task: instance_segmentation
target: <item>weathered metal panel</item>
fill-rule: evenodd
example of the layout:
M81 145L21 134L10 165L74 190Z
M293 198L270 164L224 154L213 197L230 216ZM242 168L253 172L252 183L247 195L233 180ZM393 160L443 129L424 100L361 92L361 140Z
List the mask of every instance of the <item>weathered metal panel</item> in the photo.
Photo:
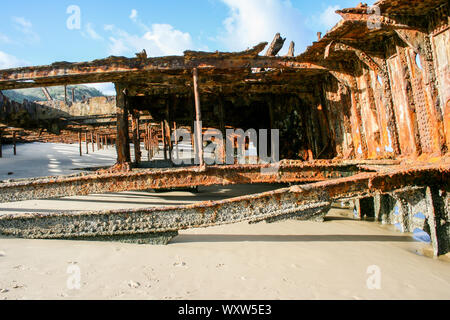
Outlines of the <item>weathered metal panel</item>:
M361 69L361 74L357 79L358 87L360 94L362 123L364 128L365 135L367 148L367 159L375 159L379 157L379 153L381 153L381 146L379 142L380 132L378 121L376 114L377 110L373 90L370 86L368 71L365 67Z
M385 97L384 98L383 81L380 76L374 70L369 70L369 84L373 91L374 98L376 107L376 115L378 122L378 130L376 134L379 141L379 149L376 154L384 158L392 157L394 152L392 137L392 133L390 133L389 128L389 120L387 114L386 106L383 102Z
M336 151L337 157L347 159L354 156L355 151L353 146L352 131L350 121L350 112L348 108L348 105L350 101L349 90L333 78L324 83L325 99L329 115L328 119L330 128L336 147Z
M434 54L435 66L437 74L440 103L444 117L444 125L447 147L450 151L450 29L433 36L432 39Z
M415 141L415 133L413 125L413 121L411 118L411 113L407 95L407 90L404 78L404 70L405 66L398 55L396 55L388 59L388 67L391 81L391 85L394 104L394 107L397 123L401 153L406 156L414 156L417 152Z
M405 48L405 55L407 59L407 65L411 78L411 87L416 113L416 119L420 137L420 142L422 150L422 153L440 155L440 149L439 125L434 110L432 96L426 70L426 62L422 56L414 52L412 48Z

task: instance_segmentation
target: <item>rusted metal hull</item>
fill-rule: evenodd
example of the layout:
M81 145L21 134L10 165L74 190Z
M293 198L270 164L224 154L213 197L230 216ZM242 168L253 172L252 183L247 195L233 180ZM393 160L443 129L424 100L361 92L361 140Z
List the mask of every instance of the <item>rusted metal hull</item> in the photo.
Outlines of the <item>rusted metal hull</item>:
M137 237L141 239L147 234L174 233L181 229L247 221L277 220L296 216L305 219L321 217L334 200L365 198L356 209L362 217L364 210L383 210L382 194L394 198L403 213L397 219L409 231L408 217L414 214L416 197L426 210L426 217L436 254L448 252L449 209L448 198L450 131L449 11L448 0L381 0L375 4L375 10L365 5L339 11L344 20L296 58L258 56L267 44L263 43L247 51L236 53L211 53L187 51L182 57L147 58L145 54L131 59L115 57L84 63L57 63L50 66L32 67L0 71L0 89L35 87L60 84L114 81L117 89L117 149L119 166L125 167L130 163L129 140L129 112L148 111L154 116L158 109L166 110L159 120L165 123L170 120L169 109L192 124L193 114L187 115L180 106L191 106L192 87L190 71L199 69L197 95L202 95L202 116L225 127L223 109L227 111L227 126L238 128L241 118L266 128L282 128L283 149L288 149L281 157L309 160L321 158L354 159L355 163L339 161L286 162L262 175L264 166L213 166L205 169L189 168L162 170L138 170L122 173L105 173L4 183L0 185L0 202L4 202L122 191L252 183L280 183L309 184L252 196L182 207L65 214L25 215L0 218L0 229L3 233L32 238L66 238ZM381 162L367 163L367 159L402 159L404 167L392 162L388 167L380 167ZM222 111L215 109L218 100ZM257 102L259 106L249 113Z

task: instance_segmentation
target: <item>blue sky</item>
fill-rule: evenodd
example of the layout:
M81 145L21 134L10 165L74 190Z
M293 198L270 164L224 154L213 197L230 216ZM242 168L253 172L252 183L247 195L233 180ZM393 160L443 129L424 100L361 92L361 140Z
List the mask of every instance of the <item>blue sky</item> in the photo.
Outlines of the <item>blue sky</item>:
M357 6L359 0L184 0L126 0L68 0L21 0L19 1L5 1L0 12L0 69L20 66L48 64L57 61L85 61L117 55L130 57L145 48L149 56L180 55L184 50L223 51L240 51L264 41L270 42L276 32L281 32L282 36L296 42L296 54L300 53L315 40L317 31L326 32L341 19L333 12L337 9ZM110 86L96 86L102 91L112 91ZM68 10L72 5L80 9L79 20L75 10ZM287 50L288 43L283 50Z

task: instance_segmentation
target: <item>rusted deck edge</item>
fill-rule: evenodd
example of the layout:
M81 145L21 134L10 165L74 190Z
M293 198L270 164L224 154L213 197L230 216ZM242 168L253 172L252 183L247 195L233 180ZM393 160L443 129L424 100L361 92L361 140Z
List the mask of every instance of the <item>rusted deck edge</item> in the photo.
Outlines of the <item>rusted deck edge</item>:
M248 165L214 166L201 170L197 167L170 169L134 170L130 172L99 174L80 175L64 177L55 177L9 182L0 184L0 203L38 199L43 199L112 192L131 191L154 189L164 189L203 186L241 184L278 183L307 183L350 176L366 170L361 169L355 164L344 164L331 161L303 162L290 161L269 165Z
M368 197L376 194L392 192L410 186L449 186L450 166L427 166L418 168L397 170L389 173L361 173L354 176L276 190L259 194L218 201L210 201L192 205L170 207L90 212L58 213L7 215L0 217L0 232L6 235L28 238L51 239L62 239L107 237L150 234L171 232L191 228L205 227L236 223L244 221L257 222L268 219L290 217L306 220L313 219L328 212L332 202L340 199Z

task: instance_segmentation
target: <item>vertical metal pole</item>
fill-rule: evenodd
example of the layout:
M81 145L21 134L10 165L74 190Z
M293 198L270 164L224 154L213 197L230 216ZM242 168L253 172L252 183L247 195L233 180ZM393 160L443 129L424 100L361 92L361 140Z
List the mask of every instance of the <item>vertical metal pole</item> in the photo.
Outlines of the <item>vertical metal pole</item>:
M151 124L149 124L148 127L150 143L150 160L154 157L155 153L155 143L153 135L153 129Z
M173 122L173 131L175 135L175 140L176 156L178 160L179 158L179 150L178 141L179 143L178 139L177 126L176 122Z
M161 123L162 136L163 152L164 156L164 160L167 160L166 147L166 140L165 127L165 123L163 120Z
M82 134L80 130L78 133L79 150L80 156L82 156Z
M86 154L89 154L89 145L88 134L86 130L85 135L86 150Z
M171 139L171 127L169 121L166 120L165 122L166 130L166 138L168 142L168 157L171 162L172 160L172 151L173 147Z
M0 158L2 158L2 135L3 133L1 129L0 130Z
M129 126L127 90L122 84L116 84L116 101L117 123L117 128L116 147L118 159L118 163L121 164L126 163L131 161L130 153L129 134Z
M153 134L152 130L152 127L149 123L148 128L149 126L149 161L153 158L154 152Z
M225 164L226 160L226 139L227 139L224 119L224 115L223 98L222 96L219 96L219 114L220 130L222 134L222 138L224 139L218 143L221 143L221 151L220 149L221 155L221 163Z
M94 139L93 134L94 133L90 132L90 138L92 146L92 151L94 154L95 150Z
M148 143L147 139L148 135L147 128L148 130L147 124L144 123L144 150L148 151Z
M16 131L13 131L13 146L14 156L18 155L17 154L16 141Z
M97 148L98 152L101 148L99 133L97 131L96 136Z
M141 161L141 147L140 132L139 128L140 126L139 115L137 111L136 111L132 113L132 124L133 142L134 146L135 160L136 164L139 164Z
M64 85L64 100L66 106L67 104L67 87L68 86Z
M201 111L200 98L198 88L198 72L197 68L193 68L193 73L194 91L195 101L196 121L195 125L196 129L196 142L197 140L196 146L197 156L199 161L199 165L202 166L204 165L203 150L203 141L202 134L203 136L201 121L202 121L201 116Z

